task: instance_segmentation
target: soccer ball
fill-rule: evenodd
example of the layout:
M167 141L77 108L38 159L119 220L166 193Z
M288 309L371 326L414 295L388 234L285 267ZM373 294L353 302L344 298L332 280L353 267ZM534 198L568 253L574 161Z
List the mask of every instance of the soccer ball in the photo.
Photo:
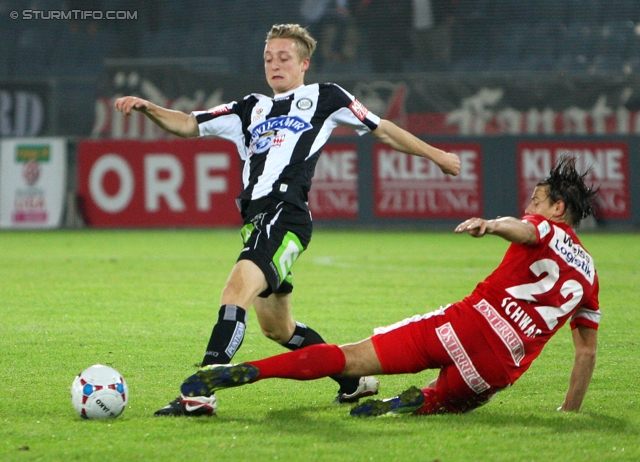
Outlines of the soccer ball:
M89 419L115 418L121 414L127 405L129 393L127 384L121 374L113 368L102 365L94 365L80 372L74 380L71 387L71 400L74 408L82 418Z

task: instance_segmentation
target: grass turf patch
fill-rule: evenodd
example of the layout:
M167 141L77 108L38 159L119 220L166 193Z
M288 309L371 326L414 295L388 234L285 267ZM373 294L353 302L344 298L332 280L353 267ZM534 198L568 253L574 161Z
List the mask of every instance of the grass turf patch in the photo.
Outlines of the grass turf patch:
M307 382L272 380L218 393L219 414L212 418L154 418L151 414L177 396L179 385L201 359L218 307L220 293L241 246L236 230L196 230L0 232L0 348L0 377L4 397L0 402L0 460L280 460L496 460L639 460L640 419L636 384L640 361L637 333L640 329L640 312L635 305L640 269L640 238L635 234L586 234L581 238L595 259L600 277L603 318L599 338L598 364L581 413L556 413L566 391L574 354L569 329L565 325L523 378L486 406L466 415L354 419L348 416L348 406L332 404L338 386L329 379ZM480 240L450 233L319 231L294 268L293 317L313 327L331 343L345 343L368 337L374 327L433 310L466 296L500 261L508 243L491 235ZM97 362L119 369L129 384L131 399L123 415L111 421L81 421L70 404L69 388L76 373ZM254 313L250 311L246 340L234 360L240 362L284 351L261 335ZM437 375L435 370L414 375L380 377L382 396L392 396L413 384L421 386Z

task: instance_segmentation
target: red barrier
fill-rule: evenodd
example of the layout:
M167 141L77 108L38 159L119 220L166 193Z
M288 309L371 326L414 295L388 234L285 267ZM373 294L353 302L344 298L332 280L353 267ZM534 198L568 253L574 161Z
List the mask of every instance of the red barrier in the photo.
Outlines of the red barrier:
M233 226L241 224L241 218L234 201L241 191L241 163L234 144L222 140L202 139L145 142L141 141L81 141L78 150L78 188L82 213L88 225L99 227L192 227Z
M358 174L357 145L350 143L343 143L339 144L326 144L316 166L312 187L309 193L309 207L314 218L327 219L357 219L359 204L358 197Z
M482 202L481 145L473 143L455 143L449 144L439 143L438 148L458 154L461 160L461 173L455 177L443 174L437 166L429 160L400 153L380 144L374 146L374 180L375 200L374 213L376 217L396 218L466 219L471 216L482 216Z

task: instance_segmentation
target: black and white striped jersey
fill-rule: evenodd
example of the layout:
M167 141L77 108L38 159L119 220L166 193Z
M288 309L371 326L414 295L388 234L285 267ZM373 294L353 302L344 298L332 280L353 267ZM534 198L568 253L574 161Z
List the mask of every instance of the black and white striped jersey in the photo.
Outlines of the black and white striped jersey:
M335 83L304 85L286 94L273 97L257 94L246 96L242 101L223 104L209 110L193 112L199 125L200 136L215 136L234 142L244 163L243 172L243 190L240 196L241 203L245 206L249 201L271 196L306 208L307 196L318 158L332 131L339 125L352 127L361 135L376 129L380 121L379 117L371 113L352 95Z

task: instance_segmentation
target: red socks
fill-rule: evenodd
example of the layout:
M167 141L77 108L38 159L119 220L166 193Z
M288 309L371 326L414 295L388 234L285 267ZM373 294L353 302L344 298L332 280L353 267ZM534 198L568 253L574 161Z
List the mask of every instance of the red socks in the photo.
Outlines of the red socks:
M268 378L283 378L301 380L312 380L334 375L338 375L344 371L346 362L344 354L338 345L322 344L316 344L294 351L256 361L245 362L258 368L260 372L256 381Z

